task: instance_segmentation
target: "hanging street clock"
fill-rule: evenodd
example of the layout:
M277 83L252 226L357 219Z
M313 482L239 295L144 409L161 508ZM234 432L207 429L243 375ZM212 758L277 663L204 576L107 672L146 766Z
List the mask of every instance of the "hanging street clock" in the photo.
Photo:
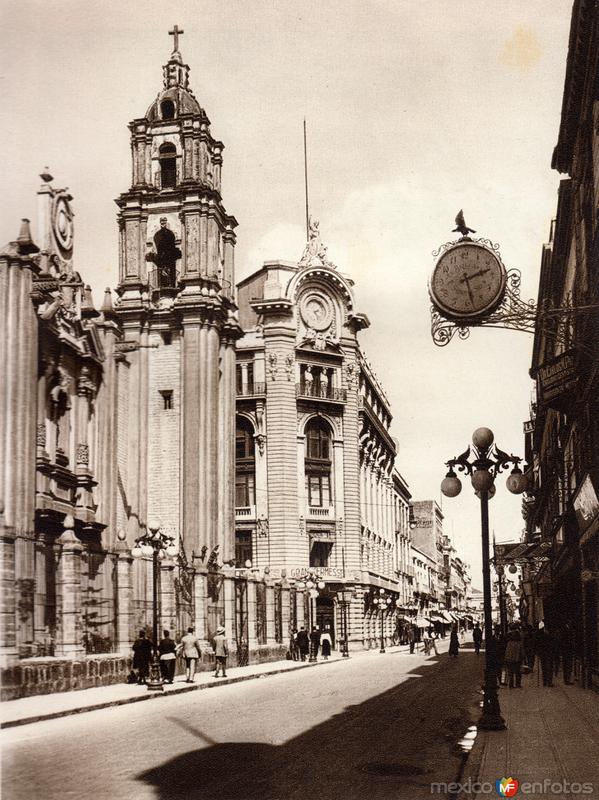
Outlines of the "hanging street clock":
M465 237L446 250L439 258L433 272L429 286L430 296L433 304L441 315L458 322L462 320L471 322L493 312L501 304L506 290L507 274L499 256L484 243L472 241Z
M534 302L524 303L520 300L520 272L515 269L506 270L499 253L499 246L485 238L472 239L469 234L477 232L466 226L462 210L456 217L456 230L462 234L460 239L442 245L432 254L437 260L429 282L429 293L431 301L431 332L434 343L439 346L446 346L456 333L463 339L469 337L471 328L483 326L528 330L533 328L536 311Z

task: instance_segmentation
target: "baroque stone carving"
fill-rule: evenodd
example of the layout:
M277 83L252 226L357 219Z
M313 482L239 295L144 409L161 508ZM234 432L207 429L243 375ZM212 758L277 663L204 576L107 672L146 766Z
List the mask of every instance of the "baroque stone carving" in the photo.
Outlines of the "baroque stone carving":
M36 432L36 444L38 447L45 448L46 442L46 427L45 423L41 423L37 425Z
M272 380L276 380L277 368L278 357L276 353L269 353L268 358L267 368L267 373Z
M269 523L266 515L262 514L257 521L257 531L258 537L263 538L268 536L269 530Z
M309 225L308 240L301 258L299 262L299 266L325 266L335 268L335 265L327 258L327 248L322 244L319 226L319 222L311 216L309 218Z
M89 466L89 445L84 443L78 443L76 450L76 464L81 465L87 467Z
M294 365L294 357L290 354L288 354L285 359L285 369L287 376L288 381L293 381Z
M353 389L356 384L357 378L357 372L356 365L352 363L348 363L346 367L346 376L348 388Z

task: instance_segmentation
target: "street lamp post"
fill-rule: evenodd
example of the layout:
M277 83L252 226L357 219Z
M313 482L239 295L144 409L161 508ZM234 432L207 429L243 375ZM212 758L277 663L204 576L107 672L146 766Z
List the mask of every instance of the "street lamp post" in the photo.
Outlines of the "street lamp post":
M306 582L306 587L309 591L311 619L310 622L310 636L316 620L316 614L313 605L313 601L315 601L318 596L320 591L326 588L326 585L324 581L318 579L318 577L311 572ZM317 660L316 649L310 640L309 662L316 662Z
M480 728L486 730L503 730L506 726L501 714L497 690L497 679L495 667L496 647L493 635L489 546L489 528L488 501L494 490L494 480L497 475L509 466L513 466L511 473L507 478L506 485L510 493L521 494L526 488L526 479L519 466L521 459L500 450L494 443L494 434L489 428L479 428L473 433L471 446L459 456L446 462L449 470L441 485L441 492L448 497L455 497L461 492L461 482L455 472L454 468L471 476L471 482L480 500L481 517L483 583L485 639L485 672L483 710L479 723Z
M381 624L381 642L380 653L385 653L384 632L384 613L385 609L388 609L392 601L391 597L386 594L385 590L382 587L379 591L379 596L373 598L374 605L379 609Z
M349 658L348 633L348 610L351 600L352 594L352 590L343 590L338 594L341 611L342 636L341 639L341 655L345 658Z
M162 532L160 522L153 521L148 524L146 534L136 539L130 554L135 558L146 556L152 556L152 589L153 617L153 640L152 654L147 685L148 690L163 692L164 688L160 670L160 663L158 651L158 563L166 556L172 557L178 553L174 538Z

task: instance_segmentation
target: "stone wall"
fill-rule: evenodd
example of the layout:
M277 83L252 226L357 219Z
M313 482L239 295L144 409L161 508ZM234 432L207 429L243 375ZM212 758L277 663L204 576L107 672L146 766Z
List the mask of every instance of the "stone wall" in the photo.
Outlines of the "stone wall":
M131 668L131 658L115 655L87 657L79 660L70 660L55 658L41 658L25 659L14 665L3 669L0 673L1 686L0 693L0 700L5 701L35 695L84 689L124 682Z

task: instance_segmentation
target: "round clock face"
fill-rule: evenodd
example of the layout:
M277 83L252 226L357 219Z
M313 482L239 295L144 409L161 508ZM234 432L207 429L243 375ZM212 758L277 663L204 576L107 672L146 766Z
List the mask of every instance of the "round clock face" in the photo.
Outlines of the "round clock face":
M300 312L303 320L308 328L318 331L324 330L331 325L333 312L330 304L324 296L314 293L307 293L302 299L300 303Z
M459 319L478 317L495 309L503 299L506 283L506 270L497 256L483 245L472 243L457 244L445 252L439 259L435 267L430 283L430 295L434 304L442 314Z
M54 206L53 225L54 235L58 245L66 254L72 250L74 233L73 214L67 199L64 197L58 197Z

